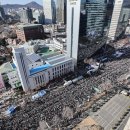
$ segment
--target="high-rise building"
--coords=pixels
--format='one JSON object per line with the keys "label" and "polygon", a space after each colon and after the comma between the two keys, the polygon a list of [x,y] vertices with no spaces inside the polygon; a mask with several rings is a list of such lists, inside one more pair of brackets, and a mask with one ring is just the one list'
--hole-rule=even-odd
{"label": "high-rise building", "polygon": [[[129,14],[129,9],[123,6],[123,4],[124,0],[82,0],[81,3],[79,1],[73,0],[68,0],[67,3],[67,43],[68,47],[67,48],[67,52],[69,56],[74,58],[77,60],[81,60],[91,56],[93,54],[104,45],[107,41],[112,40],[117,40],[123,36],[124,36],[125,30],[128,22]],[[81,28],[78,32],[78,30],[79,26]],[[77,11],[80,11],[80,15],[79,17],[79,12]],[[79,24],[79,20],[80,18],[80,22]],[[79,37],[77,34],[79,33]]]}
{"label": "high-rise building", "polygon": [[108,36],[111,40],[115,40],[116,36],[116,32],[118,25],[119,20],[122,9],[123,1],[125,0],[115,0],[113,12],[111,22],[109,31]]}
{"label": "high-rise building", "polygon": [[[105,0],[85,0],[87,1],[82,1],[81,6],[81,14],[80,18],[81,16],[80,23],[80,36],[85,36],[89,37],[90,35],[99,36],[104,34],[104,30],[108,25],[108,20],[106,20],[110,17],[107,17],[107,7],[109,2]],[[111,8],[108,9],[111,10]]]}
{"label": "high-rise building", "polygon": [[33,11],[33,18],[35,18],[36,22],[38,22],[40,24],[44,24],[45,23],[45,19],[44,12],[37,9]]}
{"label": "high-rise building", "polygon": [[89,35],[93,34],[94,33],[96,35],[102,35],[104,31],[104,27],[106,12],[106,5],[107,5],[105,1],[106,0],[95,0],[97,1],[93,0],[87,0],[86,3],[86,10],[87,18],[86,25],[87,23],[86,28],[86,34]]}
{"label": "high-rise building", "polygon": [[57,23],[61,23],[59,22],[63,23],[66,23],[66,3],[67,5],[66,0],[57,0],[57,5],[56,18]]}
{"label": "high-rise building", "polygon": [[54,0],[43,0],[43,6],[45,18],[45,24],[51,24],[56,23],[56,6]]}
{"label": "high-rise building", "polygon": [[115,40],[122,39],[120,38],[124,37],[125,32],[129,22],[130,14],[130,8],[126,7],[123,5],[120,15],[118,23],[117,30],[116,28]]}
{"label": "high-rise building", "polygon": [[79,37],[79,30],[80,14],[80,4],[81,0],[67,0],[67,55],[70,57],[75,59],[75,64],[76,66],[78,55],[78,45],[79,41],[78,43]]}
{"label": "high-rise building", "polygon": [[32,9],[28,8],[23,8],[23,9],[19,11],[20,18],[21,22],[26,23],[31,23],[31,22],[33,19]]}

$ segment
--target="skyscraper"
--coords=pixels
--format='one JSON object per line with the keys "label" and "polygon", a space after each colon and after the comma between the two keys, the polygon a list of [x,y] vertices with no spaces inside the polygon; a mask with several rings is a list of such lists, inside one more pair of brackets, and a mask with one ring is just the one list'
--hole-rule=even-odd
{"label": "skyscraper", "polygon": [[66,20],[65,16],[66,18],[66,0],[57,0],[57,5],[56,18],[57,23],[61,22],[63,23],[67,22],[64,20]]}
{"label": "skyscraper", "polygon": [[[92,34],[96,36],[103,35],[105,27],[107,24],[105,23],[109,21],[107,19],[106,21],[107,9],[107,5],[109,2],[105,0],[85,0],[87,1],[82,1],[81,7],[81,11],[80,28],[80,36],[85,36],[89,37],[89,35],[93,35]],[[83,26],[84,24],[84,28]]]}
{"label": "skyscraper", "polygon": [[68,56],[74,58],[75,60],[75,64],[76,66],[78,55],[78,47],[79,33],[79,29],[80,13],[80,2],[82,1],[78,0],[67,0],[67,52]]}
{"label": "skyscraper", "polygon": [[56,6],[54,0],[43,0],[43,6],[45,18],[45,23],[47,24],[51,24],[56,23]]}
{"label": "skyscraper", "polygon": [[115,40],[116,36],[116,32],[118,25],[119,20],[122,9],[123,1],[125,0],[115,0],[113,12],[111,22],[109,31],[108,36],[111,40]]}
{"label": "skyscraper", "polygon": [[120,15],[118,23],[117,30],[116,28],[115,40],[122,39],[120,38],[124,37],[125,32],[127,27],[130,16],[130,8],[126,7],[123,5]]}
{"label": "skyscraper", "polygon": [[[67,3],[67,46],[67,52],[69,56],[75,58],[75,60],[82,60],[86,58],[91,56],[106,43],[109,39],[113,40],[121,38],[124,34],[126,26],[128,22],[129,14],[129,10],[123,7],[123,4],[124,0],[85,0],[80,3],[79,1],[73,0],[68,0]],[[78,10],[79,12],[80,10],[80,16],[79,14]],[[79,28],[80,26],[80,30],[78,30]],[[80,23],[79,21],[80,18]],[[79,37],[78,35],[79,32]]]}
{"label": "skyscraper", "polygon": [[40,24],[44,24],[45,23],[45,19],[44,12],[40,10],[37,9],[33,11],[33,18],[35,18],[36,22],[38,22]]}
{"label": "skyscraper", "polygon": [[31,22],[33,18],[32,11],[32,9],[28,8],[23,8],[23,9],[19,11],[20,18],[21,22],[26,23],[31,23]]}

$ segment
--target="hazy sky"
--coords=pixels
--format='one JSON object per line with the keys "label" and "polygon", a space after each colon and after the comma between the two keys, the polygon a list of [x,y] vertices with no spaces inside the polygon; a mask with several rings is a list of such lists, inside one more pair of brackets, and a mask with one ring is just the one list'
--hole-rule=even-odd
{"label": "hazy sky", "polygon": [[42,1],[44,0],[0,0],[2,4],[24,4],[28,3],[32,1],[34,1],[42,5]]}

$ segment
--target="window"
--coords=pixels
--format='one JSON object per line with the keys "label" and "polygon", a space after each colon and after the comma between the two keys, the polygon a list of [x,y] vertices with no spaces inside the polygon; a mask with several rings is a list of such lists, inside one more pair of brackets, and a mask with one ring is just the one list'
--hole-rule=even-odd
{"label": "window", "polygon": [[37,78],[35,76],[35,82],[37,86]]}
{"label": "window", "polygon": [[42,75],[42,79],[44,83],[44,75]]}
{"label": "window", "polygon": [[40,85],[40,77],[38,75],[37,80],[38,78],[38,82]]}
{"label": "window", "polygon": [[42,83],[43,82],[42,77],[41,75],[40,77],[40,82]]}

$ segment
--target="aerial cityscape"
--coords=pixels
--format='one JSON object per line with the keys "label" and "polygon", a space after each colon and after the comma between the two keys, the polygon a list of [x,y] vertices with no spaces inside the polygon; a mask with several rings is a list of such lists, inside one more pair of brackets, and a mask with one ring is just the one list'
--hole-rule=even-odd
{"label": "aerial cityscape", "polygon": [[29,0],[9,0],[0,0],[0,130],[130,130],[130,0],[37,0],[33,1]]}

